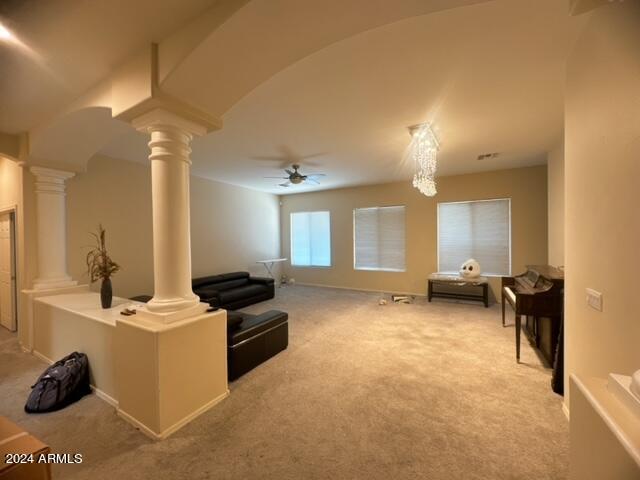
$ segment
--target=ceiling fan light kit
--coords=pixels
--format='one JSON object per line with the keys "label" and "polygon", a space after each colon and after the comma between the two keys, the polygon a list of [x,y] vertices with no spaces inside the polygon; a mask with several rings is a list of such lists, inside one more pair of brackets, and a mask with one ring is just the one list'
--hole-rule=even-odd
{"label": "ceiling fan light kit", "polygon": [[439,143],[429,123],[423,123],[408,127],[410,133],[412,137],[410,148],[415,165],[415,171],[412,184],[416,188],[423,194],[430,197],[435,196],[437,193],[435,178],[435,174],[437,167],[437,153],[439,149]]}
{"label": "ceiling fan light kit", "polygon": [[264,177],[267,178],[274,178],[283,179],[287,181],[278,185],[284,187],[289,187],[292,185],[298,185],[304,183],[311,183],[316,185],[320,185],[318,178],[326,176],[325,174],[319,173],[307,175],[304,175],[299,172],[300,166],[299,164],[292,165],[293,170],[289,169],[285,169],[285,171],[288,176],[284,177]]}

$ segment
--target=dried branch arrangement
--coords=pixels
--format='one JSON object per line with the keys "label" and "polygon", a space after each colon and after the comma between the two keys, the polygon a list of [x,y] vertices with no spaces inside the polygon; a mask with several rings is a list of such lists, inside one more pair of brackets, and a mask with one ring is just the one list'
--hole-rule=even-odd
{"label": "dried branch arrangement", "polygon": [[105,231],[101,224],[98,228],[98,233],[91,233],[95,240],[95,244],[87,254],[86,259],[87,271],[91,284],[100,279],[107,280],[114,274],[120,270],[120,266],[110,258],[106,250]]}

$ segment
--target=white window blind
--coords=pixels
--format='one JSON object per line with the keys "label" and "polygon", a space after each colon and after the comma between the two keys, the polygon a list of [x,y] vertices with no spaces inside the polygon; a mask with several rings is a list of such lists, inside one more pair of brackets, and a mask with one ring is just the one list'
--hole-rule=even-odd
{"label": "white window blind", "polygon": [[458,272],[461,266],[466,260],[473,258],[479,262],[483,275],[511,275],[511,246],[510,199],[448,203],[438,203],[438,268],[440,272],[449,273]]}
{"label": "white window blind", "polygon": [[291,213],[290,219],[291,239],[291,263],[295,266],[331,266],[330,216],[330,212],[326,211],[318,211],[316,212],[301,212]]}
{"label": "white window blind", "polygon": [[400,206],[387,207],[362,208],[354,210],[354,269],[361,270],[405,271],[405,206]]}

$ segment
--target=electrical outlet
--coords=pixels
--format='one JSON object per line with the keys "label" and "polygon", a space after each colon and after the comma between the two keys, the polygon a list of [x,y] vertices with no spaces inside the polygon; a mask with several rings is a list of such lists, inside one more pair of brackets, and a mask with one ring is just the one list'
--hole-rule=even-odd
{"label": "electrical outlet", "polygon": [[603,311],[603,304],[602,293],[592,289],[588,288],[587,287],[586,292],[587,296],[586,297],[587,304],[592,308],[598,311]]}

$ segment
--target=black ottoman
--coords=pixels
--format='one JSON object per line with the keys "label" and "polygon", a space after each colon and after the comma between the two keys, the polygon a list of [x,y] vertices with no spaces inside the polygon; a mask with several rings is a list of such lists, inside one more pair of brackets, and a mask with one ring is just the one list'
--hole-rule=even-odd
{"label": "black ottoman", "polygon": [[257,315],[252,315],[240,312],[227,311],[227,357],[228,377],[229,381],[234,380],[288,347],[288,313],[280,311],[273,310]]}

